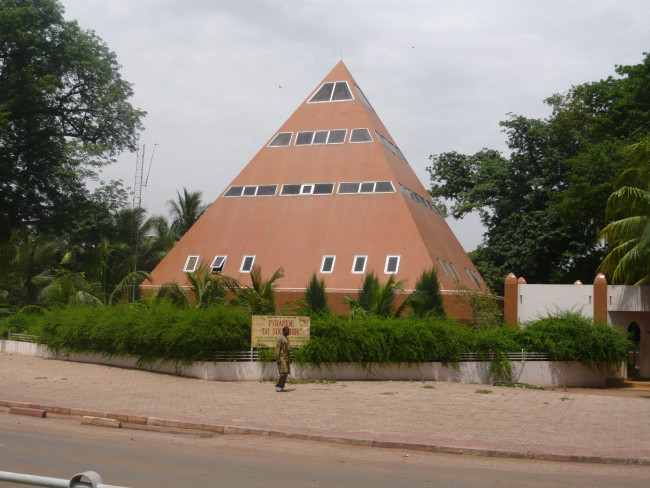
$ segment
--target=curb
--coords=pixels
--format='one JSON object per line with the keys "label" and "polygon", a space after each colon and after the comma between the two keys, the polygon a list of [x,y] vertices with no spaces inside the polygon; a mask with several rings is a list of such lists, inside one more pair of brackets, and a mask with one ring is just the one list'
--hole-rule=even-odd
{"label": "curb", "polygon": [[47,412],[68,416],[81,417],[81,424],[106,427],[123,428],[147,426],[181,430],[204,431],[214,434],[229,435],[263,435],[267,436],[379,448],[410,450],[449,454],[457,454],[503,458],[605,464],[650,466],[650,458],[640,457],[626,457],[599,455],[547,453],[529,450],[525,450],[454,446],[441,444],[377,439],[370,437],[352,437],[296,431],[277,430],[270,427],[250,427],[203,422],[182,421],[174,419],[104,412],[85,409],[71,408],[4,400],[0,400],[0,407],[10,407],[10,413],[31,412],[22,414],[45,418]]}

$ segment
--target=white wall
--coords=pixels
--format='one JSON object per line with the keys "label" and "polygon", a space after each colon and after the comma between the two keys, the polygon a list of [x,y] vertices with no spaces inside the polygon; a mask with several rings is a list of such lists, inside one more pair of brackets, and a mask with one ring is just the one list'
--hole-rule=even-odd
{"label": "white wall", "polygon": [[[417,365],[399,364],[374,364],[365,369],[357,364],[330,365],[319,367],[308,365],[304,367],[294,364],[291,368],[292,377],[299,379],[371,380],[401,380],[444,381],[475,384],[490,384],[489,363],[479,362],[460,362],[458,369],[435,362],[430,362]],[[223,381],[254,381],[277,379],[277,370],[275,363],[245,362],[195,363],[189,366],[176,365],[172,363],[158,362],[138,367],[136,357],[108,357],[96,354],[72,354],[58,358],[74,361],[86,362],[175,374],[208,380]],[[578,362],[524,361],[511,363],[513,368],[512,381],[540,386],[575,387],[604,387],[608,378],[625,376],[624,370],[615,371],[600,369],[591,369]],[[1,340],[0,345],[0,352],[28,355],[49,358],[55,358],[45,347],[36,344]]]}
{"label": "white wall", "polygon": [[559,311],[569,310],[579,312],[586,317],[593,318],[593,285],[544,285],[527,284],[518,286],[518,294],[517,321],[523,322],[540,318]]}
{"label": "white wall", "polygon": [[650,286],[637,286],[609,285],[607,291],[608,298],[607,311],[635,312],[633,311],[650,312]]}

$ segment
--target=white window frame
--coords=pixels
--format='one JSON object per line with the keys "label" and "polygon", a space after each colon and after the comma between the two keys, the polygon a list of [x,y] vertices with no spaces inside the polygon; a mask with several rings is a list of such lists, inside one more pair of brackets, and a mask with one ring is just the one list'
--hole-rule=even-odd
{"label": "white window frame", "polygon": [[443,264],[442,260],[440,258],[436,258],[437,261],[445,276],[448,277],[449,277],[448,271],[447,270]]}
{"label": "white window frame", "polygon": [[[241,263],[240,270],[241,273],[248,273],[251,271],[255,261],[256,255],[244,255],[244,256]],[[252,260],[250,265],[250,269],[246,270],[244,268],[245,263],[247,258],[252,258]]]}
{"label": "white window frame", "polygon": [[[339,81],[328,81],[321,84],[311,95],[306,103],[321,103],[342,102],[347,102],[355,100],[354,92],[351,90],[350,85],[346,80],[341,80]],[[336,87],[336,83],[341,83],[341,82],[345,83],[352,98],[343,100],[332,100]],[[321,89],[326,83],[332,83],[333,85],[332,92],[330,96],[329,100],[317,101],[310,101]]]}
{"label": "white window frame", "polygon": [[[349,140],[348,142],[352,144],[358,144],[374,142],[374,139],[373,139],[369,129],[364,127],[359,127],[361,128],[354,128],[350,130],[350,135]],[[351,141],[352,133],[356,130],[366,130],[370,138],[370,141]]]}
{"label": "white window frame", "polygon": [[[280,147],[287,147],[291,146],[291,143],[293,139],[293,132],[277,132],[268,144],[267,147],[273,148]],[[281,134],[290,134],[289,144],[285,145],[271,145],[271,143]]]}
{"label": "white window frame", "polygon": [[450,270],[451,268],[459,281],[462,279],[460,275],[456,269],[453,263],[451,262],[449,262]]}
{"label": "white window frame", "polygon": [[[328,131],[328,134],[326,144],[329,145],[333,145],[344,144],[346,141],[348,137],[348,129],[333,129]],[[340,130],[345,131],[345,133],[343,139],[341,142],[331,142],[329,141],[331,133],[335,131],[342,131]]]}
{"label": "white window frame", "polygon": [[[294,146],[308,146],[313,145],[314,137],[315,139],[315,133],[318,131],[300,131],[296,133],[296,137],[294,141]],[[297,144],[298,136],[299,138],[300,134],[304,134],[305,133],[311,133],[311,137],[309,143],[299,144]],[[329,138],[329,133],[328,136]]]}
{"label": "white window frame", "polygon": [[[397,274],[399,271],[399,267],[401,259],[401,255],[387,255],[385,264],[384,273],[387,274]],[[388,271],[388,267],[390,258],[397,258],[397,262],[395,271]]]}
{"label": "white window frame", "polygon": [[[322,261],[320,271],[323,274],[329,274],[333,273],[335,266],[336,259],[336,255],[324,255]],[[327,258],[332,258],[332,263],[331,270],[327,271],[324,270],[324,265]]]}
{"label": "white window frame", "polygon": [[[213,261],[211,266],[211,270],[213,273],[218,272],[223,272],[224,267],[227,259],[227,255],[216,255]],[[219,267],[215,265],[217,261],[219,258],[223,258]],[[220,270],[214,268],[221,268]]]}
{"label": "white window frame", "polygon": [[[465,267],[466,272],[470,280],[470,282],[475,283],[475,279],[472,274],[470,269]],[[478,284],[477,282],[476,284]]]}
{"label": "white window frame", "polygon": [[[365,273],[366,266],[367,264],[367,260],[368,256],[366,255],[355,255],[353,262],[352,268],[351,272],[354,274],[361,274]],[[363,258],[363,267],[361,271],[355,271],[356,263],[358,258]]]}
{"label": "white window frame", "polygon": [[[198,265],[199,261],[200,255],[188,255],[185,265],[183,269],[184,272],[191,272],[195,271]],[[188,266],[192,258],[196,258],[196,261],[193,266],[192,269],[189,269]]]}

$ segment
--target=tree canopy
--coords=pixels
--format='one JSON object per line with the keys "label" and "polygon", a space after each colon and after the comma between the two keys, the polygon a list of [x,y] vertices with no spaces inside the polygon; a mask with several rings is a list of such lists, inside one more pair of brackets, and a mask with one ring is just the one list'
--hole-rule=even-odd
{"label": "tree canopy", "polygon": [[93,31],[81,29],[76,22],[63,20],[64,7],[56,0],[0,0],[0,132],[0,237],[7,237],[11,229],[26,224],[41,230],[59,231],[77,219],[87,219],[88,211],[97,212],[97,195],[91,194],[84,184],[85,179],[94,176],[96,169],[110,163],[117,154],[124,150],[135,150],[144,112],[133,107],[129,101],[133,94],[132,85],[121,78],[119,65],[115,55]]}
{"label": "tree canopy", "polygon": [[608,197],[615,188],[615,180],[631,163],[620,154],[623,147],[637,142],[650,134],[650,55],[646,53],[642,64],[631,66],[616,66],[616,75],[596,82],[574,86],[564,94],[555,94],[545,101],[552,109],[552,115],[543,121],[512,114],[501,123],[511,153],[507,156],[495,150],[484,149],[472,155],[449,152],[430,156],[431,195],[451,200],[451,215],[456,218],[477,210],[486,229],[482,245],[470,255],[492,289],[501,293],[505,276],[512,271],[530,282],[549,283],[591,279],[605,254],[604,246],[597,236],[606,223],[605,208]]}

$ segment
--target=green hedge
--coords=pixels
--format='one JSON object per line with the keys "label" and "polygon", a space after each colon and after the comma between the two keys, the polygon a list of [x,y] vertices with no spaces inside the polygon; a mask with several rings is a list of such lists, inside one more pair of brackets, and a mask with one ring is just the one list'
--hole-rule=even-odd
{"label": "green hedge", "polygon": [[25,332],[38,335],[40,341],[56,351],[103,353],[109,355],[133,355],[145,362],[159,359],[186,362],[212,360],[217,351],[242,351],[250,348],[251,317],[231,307],[217,306],[204,309],[182,309],[165,303],[148,306],[139,304],[126,304],[113,307],[91,307],[85,306],[56,308],[42,315],[17,314],[2,321],[2,331]]}
{"label": "green hedge", "polygon": [[[575,313],[565,312],[524,324],[521,328],[497,327],[473,330],[451,319],[434,317],[397,319],[368,318],[351,321],[346,318],[327,316],[312,319],[311,340],[301,349],[295,351],[295,360],[300,363],[398,363],[420,363],[434,359],[446,364],[457,364],[463,354],[491,352],[493,367],[503,371],[509,370],[505,354],[522,350],[547,353],[555,360],[617,365],[626,360],[631,346],[620,330],[603,323],[594,322]],[[111,355],[135,355],[142,361],[169,360],[184,362],[211,360],[217,351],[244,351],[250,348],[250,317],[229,306],[217,306],[204,309],[180,309],[172,305],[150,303],[146,304],[128,304],[111,307],[63,307],[41,314],[20,313],[0,320],[0,332],[5,338],[7,330],[37,334],[41,342],[56,351],[93,352]]]}

